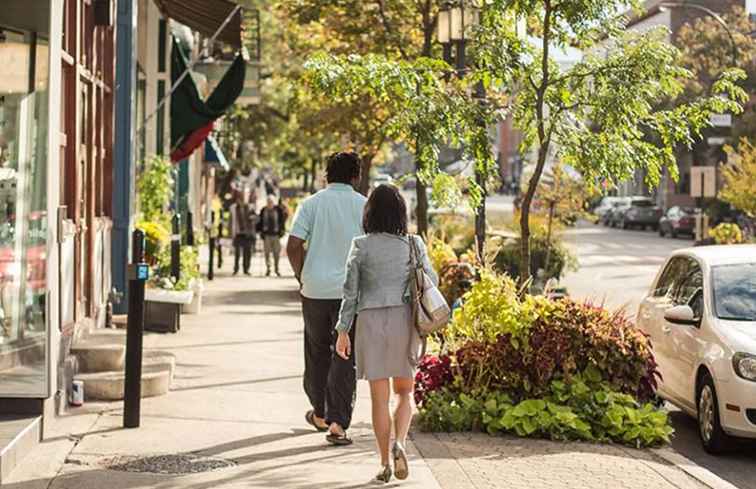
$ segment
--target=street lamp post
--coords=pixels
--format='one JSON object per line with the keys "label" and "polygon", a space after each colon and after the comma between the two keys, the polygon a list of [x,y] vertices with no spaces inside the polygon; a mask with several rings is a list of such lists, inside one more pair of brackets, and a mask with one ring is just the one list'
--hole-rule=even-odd
{"label": "street lamp post", "polygon": [[678,2],[666,2],[659,5],[659,12],[665,12],[677,8],[683,9],[688,8],[703,12],[714,19],[717,22],[724,28],[729,38],[731,45],[731,54],[732,66],[736,67],[738,63],[738,50],[732,30],[725,20],[717,13],[711,9],[697,4]]}
{"label": "street lamp post", "polygon": [[[701,5],[684,2],[664,2],[658,6],[659,12],[665,12],[676,8],[683,9],[688,8],[700,11],[712,18],[723,27],[729,39],[731,46],[731,63],[732,67],[737,67],[738,63],[738,48],[732,30],[725,20],[716,12],[711,9]],[[703,185],[701,190],[702,194],[698,199],[698,209],[696,229],[697,240],[705,239],[707,226],[703,210]]]}
{"label": "street lamp post", "polygon": [[[464,77],[467,69],[466,52],[467,36],[468,30],[478,24],[478,9],[466,5],[465,0],[454,3],[444,2],[439,12],[438,23],[438,40],[443,46],[444,61],[450,64],[452,63],[452,47],[456,48],[455,68],[457,76]],[[484,256],[484,247],[486,236],[486,198],[487,194],[486,181],[486,175],[475,165],[475,172],[476,183],[481,189],[481,201],[476,211],[475,224],[475,230],[477,245],[477,254],[482,263]],[[475,98],[482,102],[485,97],[484,89],[480,84],[476,88]]]}

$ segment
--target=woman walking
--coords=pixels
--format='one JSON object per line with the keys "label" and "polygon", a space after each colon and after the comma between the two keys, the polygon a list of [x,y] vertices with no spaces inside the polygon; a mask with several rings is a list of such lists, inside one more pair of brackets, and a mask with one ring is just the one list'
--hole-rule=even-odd
{"label": "woman walking", "polygon": [[[419,352],[420,339],[413,323],[410,301],[409,281],[411,257],[411,247],[414,241],[418,261],[433,281],[437,283],[437,277],[431,266],[424,243],[419,237],[408,235],[406,202],[395,186],[381,184],[371,194],[365,206],[363,228],[366,234],[353,240],[347,264],[347,272],[340,315],[336,328],[338,335],[336,350],[338,355],[347,360],[352,353],[349,332],[356,315],[356,333],[354,351],[357,369],[357,378],[369,380],[372,405],[372,419],[381,461],[381,468],[375,480],[386,483],[393,477],[389,458],[393,459],[395,475],[399,480],[408,478],[408,466],[405,449],[405,443],[412,415],[411,398]],[[389,411],[392,384],[397,401],[393,416],[395,441],[390,451],[392,417]]]}

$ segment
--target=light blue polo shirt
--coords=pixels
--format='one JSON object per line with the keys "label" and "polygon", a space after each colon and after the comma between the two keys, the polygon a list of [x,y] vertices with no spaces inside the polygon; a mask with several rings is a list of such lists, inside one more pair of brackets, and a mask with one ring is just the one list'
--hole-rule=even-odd
{"label": "light blue polo shirt", "polygon": [[301,295],[311,299],[341,299],[346,272],[346,262],[353,238],[363,234],[362,219],[366,198],[354,190],[350,184],[331,183],[327,187],[301,202],[296,212],[290,234],[307,242],[307,253],[301,277],[302,285]]}

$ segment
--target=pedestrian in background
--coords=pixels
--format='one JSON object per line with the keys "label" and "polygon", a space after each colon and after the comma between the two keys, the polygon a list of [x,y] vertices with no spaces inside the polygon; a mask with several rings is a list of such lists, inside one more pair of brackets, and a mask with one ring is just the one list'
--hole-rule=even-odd
{"label": "pedestrian in background", "polygon": [[231,231],[233,239],[234,253],[234,268],[233,275],[237,275],[239,271],[240,259],[243,261],[243,270],[245,275],[250,275],[250,271],[252,254],[256,241],[256,234],[257,216],[253,205],[249,203],[245,197],[246,193],[239,194],[235,203],[231,205],[230,211],[231,221]]}
{"label": "pedestrian in background", "polygon": [[[409,470],[405,446],[412,415],[411,397],[414,389],[414,380],[422,343],[413,321],[409,281],[412,270],[412,247],[418,262],[434,283],[438,282],[422,239],[408,234],[406,202],[396,186],[383,184],[373,190],[365,207],[363,226],[366,235],[353,239],[347,265],[347,271],[340,314],[335,328],[338,333],[336,352],[343,359],[356,358],[357,378],[369,381],[371,398],[373,427],[380,455],[381,468],[375,480],[386,483],[392,478],[389,449],[392,426],[390,403],[392,385],[397,401],[393,416],[395,441],[391,449],[395,474],[398,479],[407,479]],[[350,334],[357,316],[354,349]]]}
{"label": "pedestrian in background", "polygon": [[327,440],[334,445],[347,445],[352,443],[346,432],[352,420],[356,382],[353,359],[344,359],[333,353],[336,336],[334,326],[338,319],[346,271],[345,264],[353,238],[362,234],[362,216],[366,198],[354,190],[360,179],[360,158],[354,153],[336,153],[328,158],[326,171],[327,187],[306,199],[298,206],[287,245],[287,254],[293,270],[301,286],[302,306],[304,322],[304,351],[305,357],[304,388],[313,409],[306,413],[306,421],[320,431],[328,431]]}
{"label": "pedestrian in background", "polygon": [[258,230],[263,240],[265,261],[266,265],[266,276],[271,276],[271,262],[273,262],[275,272],[277,276],[281,276],[279,266],[279,262],[281,250],[281,239],[285,233],[285,224],[288,217],[287,212],[281,204],[276,202],[275,196],[269,194],[266,201],[266,205],[260,212],[260,218],[258,222]]}

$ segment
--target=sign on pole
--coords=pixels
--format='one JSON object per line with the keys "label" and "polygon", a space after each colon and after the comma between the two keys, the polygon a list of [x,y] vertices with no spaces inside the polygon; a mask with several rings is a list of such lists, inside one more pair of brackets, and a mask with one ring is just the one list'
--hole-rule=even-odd
{"label": "sign on pole", "polygon": [[721,146],[726,144],[727,140],[727,138],[723,137],[710,137],[706,139],[709,146]]}
{"label": "sign on pole", "polygon": [[712,166],[700,166],[698,167],[691,167],[691,197],[716,197],[716,168]]}
{"label": "sign on pole", "polygon": [[715,127],[731,127],[732,123],[732,118],[731,114],[710,114],[710,123]]}

